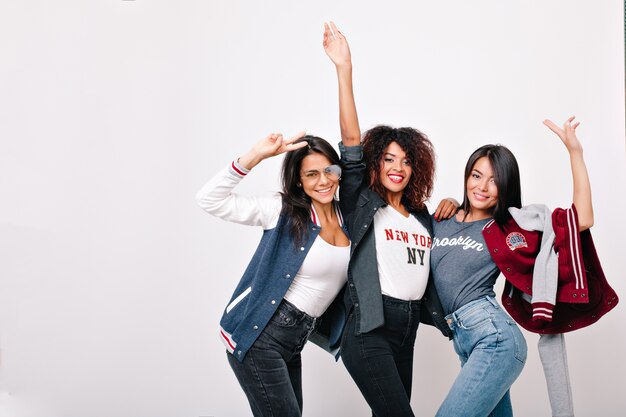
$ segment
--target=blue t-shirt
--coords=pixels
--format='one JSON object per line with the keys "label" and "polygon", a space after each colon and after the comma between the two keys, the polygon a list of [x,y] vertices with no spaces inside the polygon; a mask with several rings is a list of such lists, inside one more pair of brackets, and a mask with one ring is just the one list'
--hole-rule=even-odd
{"label": "blue t-shirt", "polygon": [[434,236],[431,251],[431,269],[438,294],[446,315],[451,313],[468,303],[488,295],[495,298],[494,285],[500,272],[490,255],[482,234],[482,229],[492,219],[487,219],[470,222],[458,222],[455,216],[450,219],[439,222],[433,220]]}

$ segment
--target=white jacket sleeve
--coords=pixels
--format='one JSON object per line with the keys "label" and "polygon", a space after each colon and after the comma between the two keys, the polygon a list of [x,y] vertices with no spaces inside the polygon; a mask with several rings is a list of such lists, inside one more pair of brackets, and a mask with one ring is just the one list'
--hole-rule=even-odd
{"label": "white jacket sleeve", "polygon": [[234,160],[230,166],[220,171],[197,192],[196,199],[200,207],[207,212],[224,220],[246,225],[261,226],[265,229],[272,229],[277,223],[282,205],[282,199],[279,193],[257,196],[244,196],[234,193],[233,190],[246,175],[249,171],[241,166]]}

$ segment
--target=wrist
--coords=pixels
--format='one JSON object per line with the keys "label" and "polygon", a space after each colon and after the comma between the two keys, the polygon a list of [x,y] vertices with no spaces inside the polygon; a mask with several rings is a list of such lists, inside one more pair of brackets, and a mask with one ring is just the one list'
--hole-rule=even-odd
{"label": "wrist", "polygon": [[574,149],[568,149],[569,153],[570,159],[582,159],[583,157],[583,152],[582,148],[578,148]]}
{"label": "wrist", "polygon": [[346,61],[348,62],[344,62],[336,64],[336,69],[338,73],[351,73],[352,71],[352,65],[351,61]]}
{"label": "wrist", "polygon": [[237,161],[244,169],[250,170],[261,162],[264,158],[254,151],[250,151],[238,158]]}

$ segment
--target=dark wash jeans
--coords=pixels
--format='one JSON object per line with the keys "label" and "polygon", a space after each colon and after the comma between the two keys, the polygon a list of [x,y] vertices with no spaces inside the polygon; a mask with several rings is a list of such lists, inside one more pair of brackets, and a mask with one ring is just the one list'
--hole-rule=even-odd
{"label": "dark wash jeans", "polygon": [[274,417],[291,416],[302,416],[301,352],[310,334],[314,330],[317,320],[304,313],[287,301],[283,300],[268,324],[264,329],[246,355],[242,363],[227,352],[228,361],[248,399],[254,416],[270,416]]}
{"label": "dark wash jeans", "polygon": [[355,335],[355,315],[350,313],[341,344],[341,356],[344,364],[376,417],[391,416],[414,416],[410,406],[414,344],[419,321],[420,309],[420,301],[405,301],[382,295],[385,322],[383,326],[366,333]]}

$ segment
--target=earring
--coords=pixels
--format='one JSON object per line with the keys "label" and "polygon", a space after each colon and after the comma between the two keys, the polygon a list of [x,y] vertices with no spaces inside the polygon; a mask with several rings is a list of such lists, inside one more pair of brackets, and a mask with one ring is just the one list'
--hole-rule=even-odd
{"label": "earring", "polygon": [[302,187],[302,185],[299,181],[296,185],[298,186],[296,187]]}

